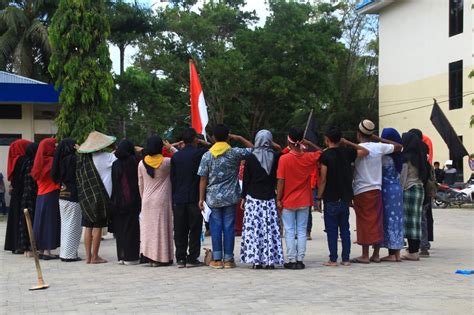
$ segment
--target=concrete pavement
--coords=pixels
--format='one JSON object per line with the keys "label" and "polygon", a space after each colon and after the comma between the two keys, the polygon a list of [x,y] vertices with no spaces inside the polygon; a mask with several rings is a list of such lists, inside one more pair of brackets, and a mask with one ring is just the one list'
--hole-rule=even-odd
{"label": "concrete pavement", "polygon": [[[0,251],[0,314],[84,313],[91,314],[178,314],[265,313],[290,314],[337,313],[341,314],[374,312],[379,313],[411,313],[472,314],[474,310],[474,276],[458,275],[454,273],[457,269],[474,269],[474,211],[466,209],[435,209],[435,240],[430,257],[418,262],[388,263],[329,268],[321,265],[327,258],[328,253],[321,215],[314,213],[314,223],[313,240],[308,242],[306,264],[308,269],[293,271],[280,269],[274,270],[252,270],[242,264],[234,270],[212,270],[207,267],[177,270],[176,266],[153,268],[143,266],[124,266],[115,264],[115,241],[110,237],[102,243],[101,254],[110,262],[102,265],[87,265],[83,262],[65,263],[58,261],[41,261],[45,279],[50,285],[49,290],[29,292],[28,288],[37,282],[33,259]],[[3,249],[6,222],[0,222],[0,245]],[[360,246],[352,245],[352,257],[360,254]],[[210,247],[210,239],[206,238],[203,247]],[[81,243],[80,254],[84,258],[84,251]],[[353,223],[350,232],[355,236]],[[354,223],[354,216],[351,212],[351,222]],[[236,258],[239,250],[236,245]]]}

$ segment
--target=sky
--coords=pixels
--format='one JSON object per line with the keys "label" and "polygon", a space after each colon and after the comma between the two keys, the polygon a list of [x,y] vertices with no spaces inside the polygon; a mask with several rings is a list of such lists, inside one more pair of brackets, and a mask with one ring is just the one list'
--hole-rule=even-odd
{"label": "sky", "polygon": [[[255,10],[260,20],[256,25],[263,25],[268,14],[266,7],[265,0],[247,0],[247,4],[244,8],[249,11]],[[113,70],[115,73],[119,73],[119,67],[120,63],[119,52],[118,48],[116,46],[110,45],[109,52],[110,50],[110,57],[113,63]],[[133,56],[139,51],[134,47],[127,47],[125,54],[125,68],[131,65],[133,61]],[[146,6],[151,6],[155,7],[155,4],[159,4],[159,0],[139,0],[138,2]],[[127,1],[133,3],[133,0],[129,0]]]}

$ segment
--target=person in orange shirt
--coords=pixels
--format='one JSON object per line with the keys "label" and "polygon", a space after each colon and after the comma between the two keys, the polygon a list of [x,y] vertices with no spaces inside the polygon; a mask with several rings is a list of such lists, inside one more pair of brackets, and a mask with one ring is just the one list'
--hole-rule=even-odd
{"label": "person in orange shirt", "polygon": [[[303,139],[303,130],[292,128],[289,132],[287,140],[288,140],[289,153],[284,155],[280,158],[277,173],[277,207],[282,213],[282,219],[285,231],[285,237],[287,252],[288,262],[284,264],[284,268],[293,270],[306,268],[303,262],[306,249],[308,216],[310,207],[313,205],[313,196],[311,188],[311,174],[317,163],[321,154],[321,149],[310,142]],[[304,152],[307,144],[315,148],[318,152]],[[297,240],[294,239],[296,234]]]}

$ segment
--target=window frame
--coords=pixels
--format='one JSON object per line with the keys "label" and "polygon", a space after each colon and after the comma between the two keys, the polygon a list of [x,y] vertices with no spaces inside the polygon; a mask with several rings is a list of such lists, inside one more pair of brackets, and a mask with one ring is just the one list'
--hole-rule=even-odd
{"label": "window frame", "polygon": [[463,33],[464,29],[464,0],[449,0],[449,37],[452,37]]}
{"label": "window frame", "polygon": [[463,107],[463,60],[459,60],[454,62],[449,63],[448,70],[448,77],[449,84],[448,82],[449,98],[449,110],[462,109]]}

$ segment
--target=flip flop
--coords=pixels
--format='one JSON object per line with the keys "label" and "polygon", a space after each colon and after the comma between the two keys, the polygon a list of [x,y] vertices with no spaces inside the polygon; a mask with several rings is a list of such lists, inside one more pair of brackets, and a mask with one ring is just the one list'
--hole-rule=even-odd
{"label": "flip flop", "polygon": [[379,258],[380,259],[375,259],[371,257],[370,260],[370,262],[379,263],[381,263],[381,259]]}
{"label": "flip flop", "polygon": [[325,266],[330,267],[336,267],[338,266],[337,262],[333,262],[329,261],[322,264]]}
{"label": "flip flop", "polygon": [[351,263],[364,264],[370,264],[370,261],[366,261],[360,260],[358,258],[354,258],[350,260]]}

